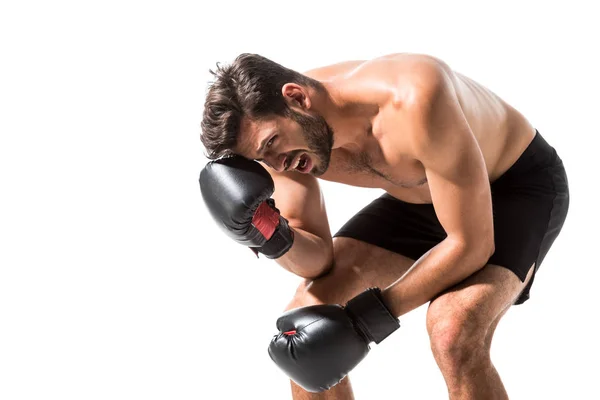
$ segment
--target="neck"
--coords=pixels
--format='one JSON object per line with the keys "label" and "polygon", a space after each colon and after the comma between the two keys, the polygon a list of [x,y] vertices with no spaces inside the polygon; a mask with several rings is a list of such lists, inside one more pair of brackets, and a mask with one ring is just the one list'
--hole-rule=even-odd
{"label": "neck", "polygon": [[318,91],[316,89],[311,95],[312,102],[311,109],[315,112],[322,116],[333,130],[334,134],[334,149],[360,146],[371,132],[371,123],[372,119],[377,113],[377,108],[364,104],[351,103],[346,100],[341,89],[328,82],[323,82],[323,89]]}

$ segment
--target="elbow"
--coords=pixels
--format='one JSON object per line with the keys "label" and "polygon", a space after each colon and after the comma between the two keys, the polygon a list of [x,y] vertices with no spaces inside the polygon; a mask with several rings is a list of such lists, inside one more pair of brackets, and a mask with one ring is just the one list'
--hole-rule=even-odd
{"label": "elbow", "polygon": [[333,266],[333,260],[326,262],[322,263],[318,263],[314,265],[312,265],[310,269],[304,269],[294,273],[304,279],[310,280],[314,280],[322,277],[328,274],[332,270]]}
{"label": "elbow", "polygon": [[331,237],[327,237],[325,238],[321,238],[321,244],[322,248],[321,253],[323,257],[321,261],[318,266],[318,273],[316,276],[316,278],[320,277],[329,273],[333,267],[334,263],[334,259],[333,242]]}
{"label": "elbow", "polygon": [[490,224],[489,228],[484,232],[482,234],[481,244],[483,253],[484,263],[488,263],[487,262],[495,252],[495,244],[494,229],[493,224]]}
{"label": "elbow", "polygon": [[481,232],[477,235],[473,235],[468,238],[463,237],[455,242],[460,250],[458,250],[465,265],[468,265],[468,269],[473,273],[479,270],[485,266],[495,251],[494,238],[493,233],[491,234]]}
{"label": "elbow", "polygon": [[312,251],[310,251],[310,256],[306,257],[302,262],[297,264],[291,269],[293,273],[305,279],[313,280],[328,274],[332,269],[334,264],[333,247],[332,241],[319,238],[318,241],[318,247]]}
{"label": "elbow", "polygon": [[495,246],[494,237],[493,233],[489,234],[485,233],[480,235],[477,240],[472,241],[471,245],[469,246],[470,252],[474,256],[476,265],[481,268],[485,266],[495,251]]}
{"label": "elbow", "polygon": [[322,253],[323,259],[315,265],[315,269],[311,272],[309,276],[305,276],[305,278],[313,280],[324,276],[328,274],[332,270],[334,263],[333,250],[333,246],[331,245],[328,246],[326,241],[324,241],[324,249]]}
{"label": "elbow", "polygon": [[487,252],[484,258],[485,258],[485,264],[490,259],[495,252],[495,243],[493,237],[492,238],[490,241],[488,246],[487,247]]}
{"label": "elbow", "polygon": [[332,270],[333,264],[333,263],[329,264],[326,264],[320,267],[318,267],[313,270],[298,274],[300,276],[305,279],[310,280],[315,280],[322,277],[326,275]]}

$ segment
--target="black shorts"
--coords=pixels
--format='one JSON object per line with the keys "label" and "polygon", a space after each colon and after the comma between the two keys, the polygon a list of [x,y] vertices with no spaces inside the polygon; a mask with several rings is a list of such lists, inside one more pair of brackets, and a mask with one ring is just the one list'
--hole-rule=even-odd
{"label": "black shorts", "polygon": [[[504,174],[491,184],[494,224],[495,252],[487,263],[504,267],[514,272],[523,283],[531,266],[535,264],[534,276],[538,270],[549,249],[561,230],[567,214],[569,205],[569,194],[567,177],[561,160],[553,149],[536,130],[535,137],[517,161]],[[403,255],[416,260],[447,236],[438,220],[432,204],[415,204],[401,201],[386,193],[369,204],[348,221],[334,236],[354,238]],[[520,304],[527,301],[533,278],[514,304]]]}

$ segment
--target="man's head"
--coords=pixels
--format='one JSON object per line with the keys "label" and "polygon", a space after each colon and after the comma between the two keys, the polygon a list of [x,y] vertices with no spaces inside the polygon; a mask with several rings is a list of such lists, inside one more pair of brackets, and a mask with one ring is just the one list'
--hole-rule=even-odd
{"label": "man's head", "polygon": [[261,56],[253,54],[242,54],[229,66],[217,66],[217,70],[213,73],[215,80],[210,87],[206,98],[202,123],[201,141],[206,149],[208,158],[214,159],[233,154],[238,154],[248,158],[262,160],[276,170],[295,169],[301,172],[320,175],[327,170],[333,145],[333,131],[322,116],[311,110],[311,93],[323,93],[324,89],[321,83],[295,71],[291,70]]}

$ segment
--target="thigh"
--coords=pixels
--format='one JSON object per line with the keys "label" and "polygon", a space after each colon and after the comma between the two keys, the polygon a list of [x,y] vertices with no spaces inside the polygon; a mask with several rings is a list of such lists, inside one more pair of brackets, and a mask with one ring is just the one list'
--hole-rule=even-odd
{"label": "thigh", "polygon": [[495,252],[487,263],[504,266],[510,269],[524,282],[531,265],[535,263],[534,276],[515,304],[524,303],[529,297],[529,290],[538,271],[550,248],[559,234],[566,219],[569,207],[569,191],[566,172],[554,149],[547,144],[538,134],[531,145],[508,171],[491,185],[494,217]]}
{"label": "thigh", "polygon": [[313,280],[304,280],[299,287],[293,300],[287,309],[315,304],[330,303],[343,304],[369,287],[386,287],[401,277],[413,264],[414,260],[402,255],[356,239],[345,237],[336,237],[333,242],[334,250],[334,264],[331,270],[325,275]]}
{"label": "thigh", "polygon": [[530,267],[524,282],[510,270],[501,266],[489,264],[465,280],[436,296],[430,303],[427,313],[427,327],[430,334],[437,330],[447,329],[446,325],[450,324],[461,329],[465,329],[467,334],[471,334],[475,331],[480,332],[479,339],[488,340],[488,333],[491,334],[500,319],[518,298],[527,285],[533,274],[534,268]]}
{"label": "thigh", "polygon": [[440,224],[432,204],[417,204],[407,203],[395,198],[389,194],[385,193],[362,209],[341,227],[334,237],[341,237],[352,238],[388,250],[393,253],[400,254],[411,259],[416,260],[442,241],[446,237],[446,233]]}
{"label": "thigh", "polygon": [[335,303],[342,304],[371,286],[385,288],[401,277],[413,264],[416,260],[442,240],[445,235],[437,219],[432,205],[409,204],[384,194],[363,208],[347,222],[342,227],[334,236],[333,242],[334,250],[334,263],[329,273],[314,280],[306,280],[299,287],[293,300],[287,308],[324,303]]}

